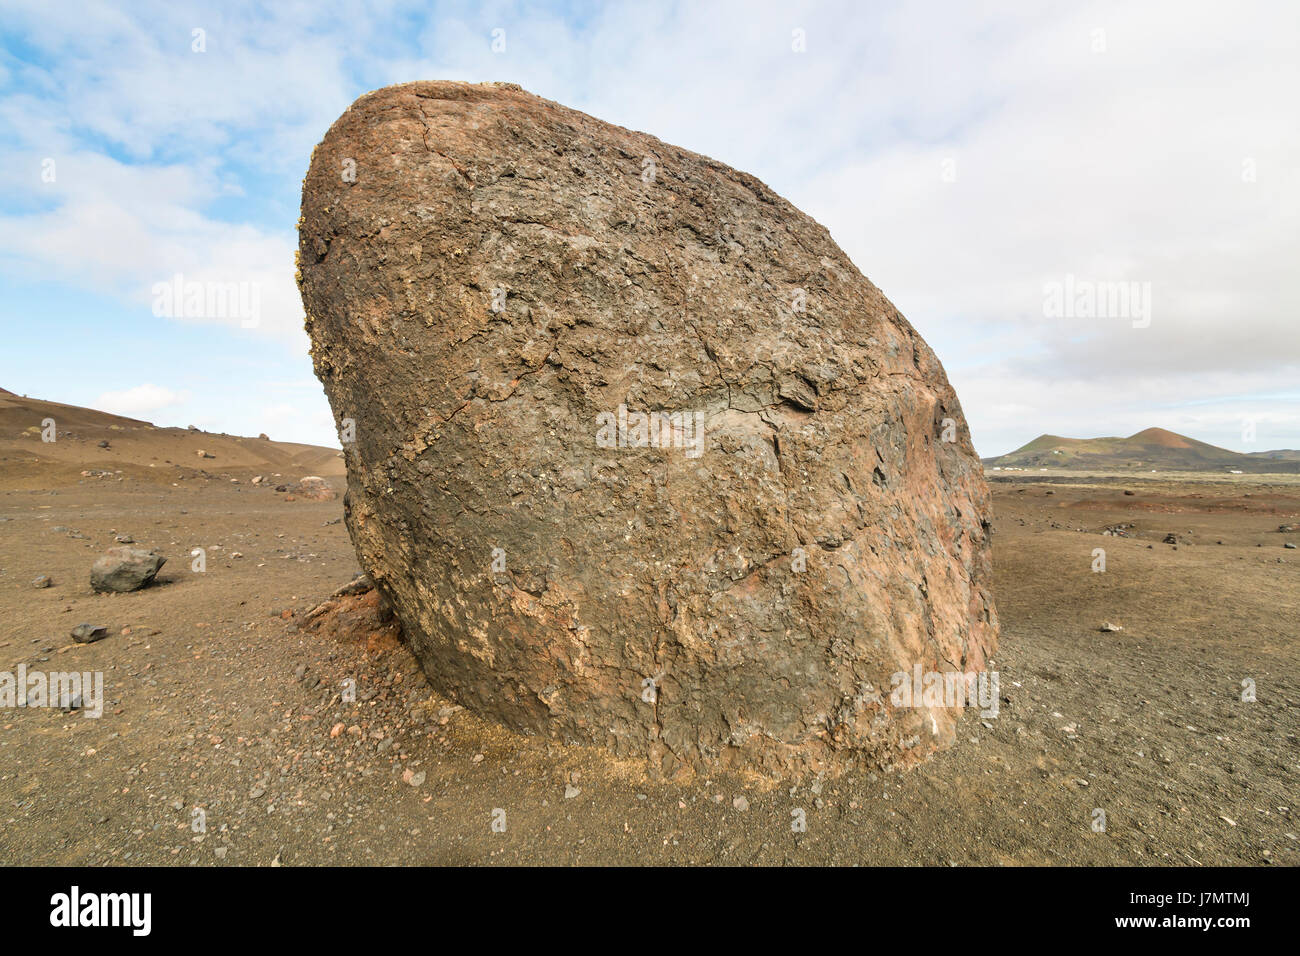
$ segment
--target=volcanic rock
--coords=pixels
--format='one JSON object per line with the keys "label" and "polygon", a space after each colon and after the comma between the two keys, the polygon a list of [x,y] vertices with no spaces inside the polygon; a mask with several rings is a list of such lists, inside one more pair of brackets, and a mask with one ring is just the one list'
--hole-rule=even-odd
{"label": "volcanic rock", "polygon": [[153,580],[166,559],[152,551],[122,546],[108,549],[94,564],[91,571],[91,587],[98,592],[130,592],[144,587]]}
{"label": "volcanic rock", "polygon": [[333,500],[337,498],[337,494],[323,478],[315,476],[306,476],[294,484],[290,490],[295,494],[309,500],[322,501]]}
{"label": "volcanic rock", "polygon": [[471,709],[521,732],[604,745],[666,774],[722,766],[786,774],[905,764],[953,740],[961,703],[929,694],[897,700],[891,690],[916,675],[984,671],[998,639],[990,572],[991,503],[958,401],[934,352],[819,225],[751,176],[641,133],[626,131],[505,84],[422,82],[384,89],[358,99],[317,146],[303,189],[298,272],[315,364],[343,438],[348,475],[345,517],[362,566],[397,615],[432,684]]}
{"label": "volcanic rock", "polygon": [[71,635],[77,643],[93,643],[106,637],[108,633],[106,626],[83,623],[72,629]]}

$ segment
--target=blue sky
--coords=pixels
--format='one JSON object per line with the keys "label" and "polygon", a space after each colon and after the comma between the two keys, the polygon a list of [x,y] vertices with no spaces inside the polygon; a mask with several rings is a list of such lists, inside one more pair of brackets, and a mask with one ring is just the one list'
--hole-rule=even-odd
{"label": "blue sky", "polygon": [[[1044,432],[1077,436],[1132,433],[1154,424],[1243,451],[1300,446],[1300,288],[1300,126],[1293,117],[1300,78],[1300,6],[1293,3],[708,3],[215,3],[157,2],[56,4],[8,0],[0,14],[0,324],[0,385],[19,392],[177,425],[334,444],[331,416],[311,369],[292,272],[300,183],[316,141],[355,97],[379,86],[416,79],[506,80],[609,121],[650,133],[757,175],[823,224],[931,343],[958,389],[980,454],[1002,453]],[[154,286],[174,277],[258,288],[256,327],[232,317],[155,315]],[[1150,310],[1048,315],[1046,291],[1065,285],[1132,289]]]}

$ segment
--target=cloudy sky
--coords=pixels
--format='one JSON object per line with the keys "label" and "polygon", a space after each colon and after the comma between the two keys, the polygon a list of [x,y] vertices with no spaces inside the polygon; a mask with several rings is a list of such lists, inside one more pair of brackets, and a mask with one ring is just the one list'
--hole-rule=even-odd
{"label": "cloudy sky", "polygon": [[[958,391],[981,455],[1002,454],[1043,432],[1079,437],[1128,434],[1156,425],[1242,451],[1300,446],[1300,3],[1279,2],[971,3],[479,3],[161,2],[55,3],[6,0],[0,11],[0,386],[42,398],[103,408],[160,423],[336,445],[329,409],[312,373],[292,271],[300,185],[313,145],[354,98],[381,85],[419,79],[504,80],[625,127],[646,131],[756,175],[819,221],[936,349]],[[158,286],[179,275],[189,282],[240,283],[258,310],[230,308],[223,319],[158,309]]]}

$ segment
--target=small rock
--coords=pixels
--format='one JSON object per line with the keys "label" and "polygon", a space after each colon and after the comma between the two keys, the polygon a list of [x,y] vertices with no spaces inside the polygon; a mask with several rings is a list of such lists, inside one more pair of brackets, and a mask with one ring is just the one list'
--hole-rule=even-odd
{"label": "small rock", "polygon": [[152,581],[167,559],[154,552],[122,546],[108,549],[94,564],[91,571],[91,587],[98,592],[131,592],[144,587]]}
{"label": "small rock", "polygon": [[323,478],[315,476],[306,476],[295,483],[292,489],[295,494],[307,500],[322,501],[334,500],[338,495]]}
{"label": "small rock", "polygon": [[31,582],[32,587],[38,589],[44,589],[52,586],[52,579],[47,575],[40,575]]}
{"label": "small rock", "polygon": [[95,642],[107,636],[108,632],[107,627],[98,625],[93,625],[86,623],[82,623],[77,626],[71,631],[71,635],[76,642],[84,644]]}
{"label": "small rock", "polygon": [[566,784],[564,791],[564,795],[565,799],[571,799],[580,795],[581,789],[571,784]]}
{"label": "small rock", "polygon": [[733,798],[732,805],[737,811],[744,812],[749,809],[749,804],[747,799],[744,795],[740,795]]}

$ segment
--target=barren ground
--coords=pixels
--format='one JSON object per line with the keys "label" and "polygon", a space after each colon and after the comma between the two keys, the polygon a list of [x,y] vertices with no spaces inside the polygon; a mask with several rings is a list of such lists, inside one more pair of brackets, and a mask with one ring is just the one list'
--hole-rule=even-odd
{"label": "barren ground", "polygon": [[[1277,527],[1300,520],[1300,484],[1267,476],[1229,482],[1140,478],[996,482],[995,561],[1003,643],[995,661],[1005,702],[993,721],[968,711],[958,746],[911,771],[781,785],[730,777],[655,783],[597,751],[562,747],[504,732],[434,696],[391,626],[379,622],[370,598],[351,599],[312,622],[306,614],[358,571],[341,517],[342,502],[288,501],[269,487],[127,469],[127,475],[83,478],[75,468],[0,461],[0,669],[103,671],[108,702],[100,720],[48,709],[0,709],[0,863],[238,865],[518,863],[915,864],[1294,864],[1300,861],[1296,809],[1300,691],[1300,551],[1283,549],[1300,538]],[[157,585],[129,596],[95,596],[87,583],[92,560],[124,532],[169,557]],[[73,644],[68,631],[82,621],[109,626],[110,637],[90,645]],[[191,571],[189,552],[207,548],[207,571]],[[1102,536],[1105,526],[1133,523],[1128,537]],[[357,703],[339,698],[346,678],[357,681]],[[1106,573],[1090,570],[1098,546],[1106,550]],[[1257,685],[1257,702],[1240,700],[1246,677]],[[807,832],[791,832],[794,810],[805,811]],[[40,573],[55,581],[42,591],[29,584]],[[504,810],[505,832],[493,831],[494,810]],[[1097,808],[1105,811],[1105,832],[1091,828]],[[196,808],[206,817],[206,832],[193,832]]]}

